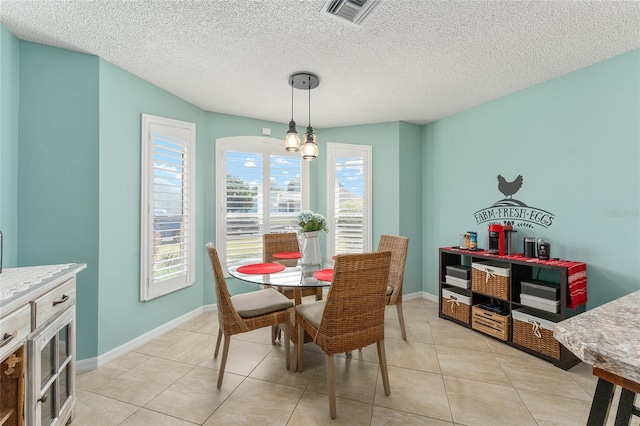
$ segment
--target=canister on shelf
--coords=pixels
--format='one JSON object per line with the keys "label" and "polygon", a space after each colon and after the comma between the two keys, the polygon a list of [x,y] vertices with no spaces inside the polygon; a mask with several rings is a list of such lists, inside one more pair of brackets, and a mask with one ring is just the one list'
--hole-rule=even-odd
{"label": "canister on shelf", "polygon": [[539,259],[544,260],[548,260],[550,257],[550,244],[548,240],[544,239],[538,239],[537,251],[537,255]]}
{"label": "canister on shelf", "polygon": [[524,237],[524,257],[531,258],[537,257],[536,256],[536,241],[535,237]]}
{"label": "canister on shelf", "polygon": [[476,250],[477,248],[477,233],[475,232],[470,231],[468,232],[469,236],[469,249],[472,250]]}
{"label": "canister on shelf", "polygon": [[464,249],[467,248],[467,234],[460,234],[459,247],[460,249]]}

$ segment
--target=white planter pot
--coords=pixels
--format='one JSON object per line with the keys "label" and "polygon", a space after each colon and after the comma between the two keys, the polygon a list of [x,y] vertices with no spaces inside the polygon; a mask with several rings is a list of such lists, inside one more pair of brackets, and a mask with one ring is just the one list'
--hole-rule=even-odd
{"label": "white planter pot", "polygon": [[320,231],[314,231],[312,232],[304,232],[304,238],[302,242],[302,255],[301,264],[306,265],[322,265],[322,259],[318,237]]}

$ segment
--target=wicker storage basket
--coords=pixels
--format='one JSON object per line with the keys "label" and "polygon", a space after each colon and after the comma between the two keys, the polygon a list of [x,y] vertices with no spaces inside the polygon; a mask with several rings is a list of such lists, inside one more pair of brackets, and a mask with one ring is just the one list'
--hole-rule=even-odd
{"label": "wicker storage basket", "polygon": [[466,324],[470,324],[470,313],[471,309],[470,302],[470,297],[450,290],[442,289],[442,312],[448,316],[456,319]]}
{"label": "wicker storage basket", "polygon": [[509,300],[509,267],[504,265],[493,263],[472,263],[472,291],[499,298],[505,300]]}
{"label": "wicker storage basket", "polygon": [[553,336],[553,322],[530,314],[526,309],[512,310],[513,318],[513,342],[530,349],[548,356],[556,360],[560,359],[560,344]]}
{"label": "wicker storage basket", "polygon": [[509,339],[509,325],[510,315],[505,316],[482,309],[477,305],[472,306],[472,328],[501,340],[505,341]]}

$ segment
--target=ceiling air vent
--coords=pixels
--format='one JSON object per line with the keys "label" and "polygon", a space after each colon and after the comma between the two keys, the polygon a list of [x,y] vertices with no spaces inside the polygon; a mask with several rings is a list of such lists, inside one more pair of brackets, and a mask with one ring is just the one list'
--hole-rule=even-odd
{"label": "ceiling air vent", "polygon": [[382,0],[328,0],[322,9],[322,13],[325,13],[331,16],[345,20],[354,24],[361,24]]}

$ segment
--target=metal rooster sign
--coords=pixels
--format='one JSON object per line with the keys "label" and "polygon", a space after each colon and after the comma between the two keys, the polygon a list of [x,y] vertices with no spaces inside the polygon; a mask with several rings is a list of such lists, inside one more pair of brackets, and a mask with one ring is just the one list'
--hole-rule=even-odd
{"label": "metal rooster sign", "polygon": [[521,174],[511,181],[509,181],[500,174],[497,177],[498,183],[497,188],[505,197],[497,201],[490,206],[479,210],[473,214],[477,224],[488,222],[519,227],[532,228],[536,225],[546,228],[552,225],[555,218],[554,214],[548,211],[535,207],[529,206],[523,202],[512,197],[522,188],[524,180]]}

